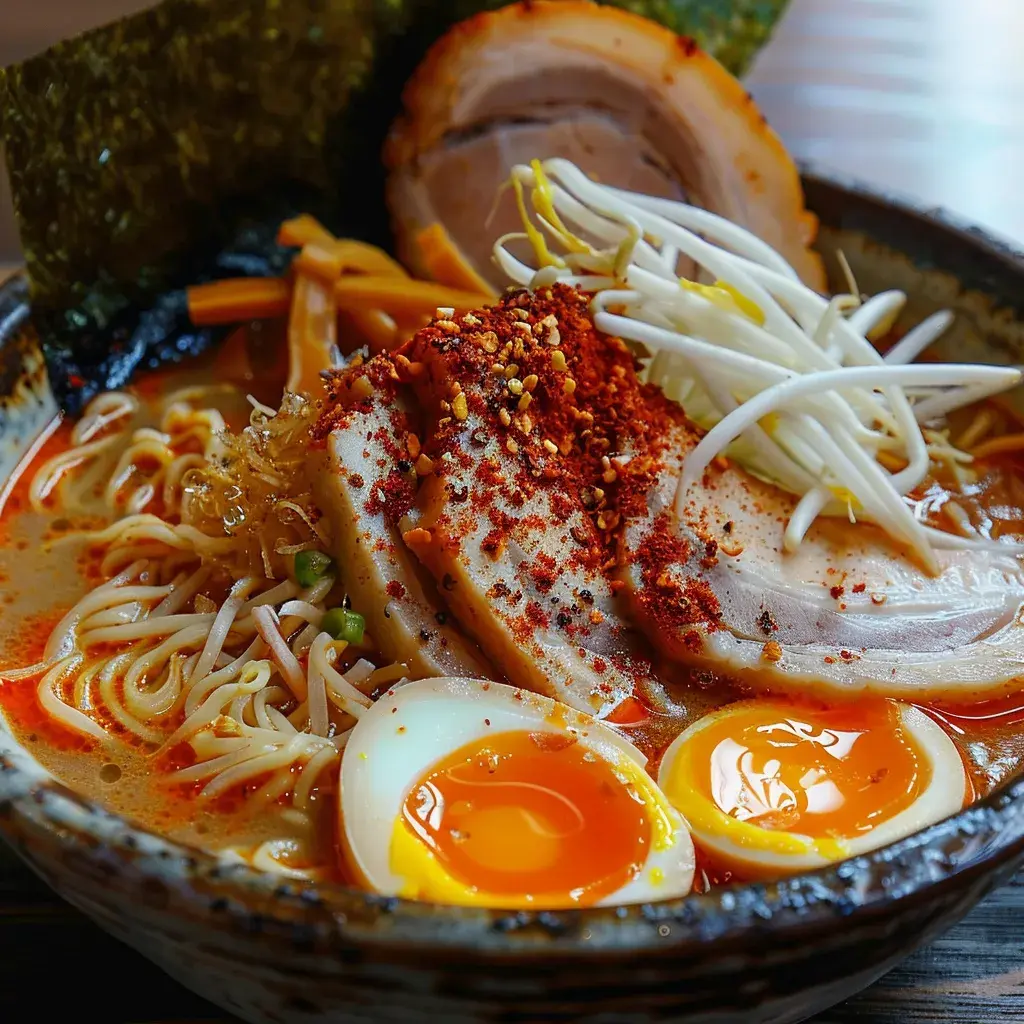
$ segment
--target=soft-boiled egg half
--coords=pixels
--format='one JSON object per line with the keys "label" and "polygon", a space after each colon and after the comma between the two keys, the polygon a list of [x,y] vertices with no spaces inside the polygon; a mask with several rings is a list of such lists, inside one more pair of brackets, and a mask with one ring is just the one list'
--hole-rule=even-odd
{"label": "soft-boiled egg half", "polygon": [[748,876],[771,875],[817,867],[885,845],[962,809],[968,780],[957,748],[939,725],[916,707],[871,697],[854,705],[824,710],[776,699],[743,700],[704,717],[680,734],[665,752],[658,776],[663,792],[684,816],[701,847]]}
{"label": "soft-boiled egg half", "polygon": [[543,696],[494,682],[445,678],[412,682],[383,695],[358,721],[345,748],[341,769],[340,805],[345,856],[363,883],[376,892],[442,903],[545,909],[638,902],[682,896],[690,890],[694,872],[694,849],[684,822],[645,770],[645,757],[610,727]]}

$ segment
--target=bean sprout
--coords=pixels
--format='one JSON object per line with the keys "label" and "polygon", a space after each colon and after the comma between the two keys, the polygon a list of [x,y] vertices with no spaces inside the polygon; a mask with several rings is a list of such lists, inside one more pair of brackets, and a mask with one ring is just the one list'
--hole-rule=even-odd
{"label": "bean sprout", "polygon": [[[785,547],[795,549],[818,516],[851,516],[873,522],[912,548],[925,566],[934,572],[941,533],[921,526],[907,496],[927,478],[935,463],[970,462],[970,456],[929,440],[925,427],[954,410],[1016,386],[1022,377],[1017,367],[912,363],[953,324],[949,312],[935,313],[913,329],[883,357],[871,342],[894,323],[907,298],[893,290],[863,302],[853,293],[826,299],[805,285],[781,255],[746,230],[714,214],[680,202],[641,195],[594,182],[568,160],[554,159],[514,167],[511,175],[526,233],[504,236],[494,247],[495,260],[514,283],[535,289],[559,281],[593,291],[592,312],[597,329],[643,346],[647,378],[686,406],[688,416],[709,432],[685,461],[676,497],[679,513],[700,486],[704,471],[721,453],[801,499],[786,527]],[[693,261],[713,283],[676,277],[679,257]],[[533,266],[510,252],[509,242],[526,239],[533,251]],[[949,543],[990,543],[965,537]]]}

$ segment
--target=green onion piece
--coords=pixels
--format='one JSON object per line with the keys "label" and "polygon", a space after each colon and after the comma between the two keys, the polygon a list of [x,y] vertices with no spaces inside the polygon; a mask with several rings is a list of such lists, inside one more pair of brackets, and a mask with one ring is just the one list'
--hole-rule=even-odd
{"label": "green onion piece", "polygon": [[340,608],[329,609],[324,615],[321,624],[321,630],[328,633],[336,640],[343,641],[354,645],[362,642],[365,629],[365,618],[360,614]]}
{"label": "green onion piece", "polygon": [[333,561],[327,554],[316,550],[305,550],[295,554],[294,565],[294,572],[297,582],[303,587],[310,587],[327,575],[333,569]]}

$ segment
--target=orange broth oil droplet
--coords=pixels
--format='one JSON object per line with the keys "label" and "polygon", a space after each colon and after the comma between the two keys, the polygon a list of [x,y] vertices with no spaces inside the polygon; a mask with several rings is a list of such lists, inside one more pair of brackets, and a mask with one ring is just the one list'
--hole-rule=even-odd
{"label": "orange broth oil droplet", "polygon": [[65,751],[81,751],[95,749],[96,741],[64,726],[45,711],[38,700],[39,677],[11,680],[3,679],[3,670],[20,668],[41,662],[47,638],[63,616],[65,609],[57,611],[26,617],[15,641],[10,642],[0,656],[0,710],[18,732],[33,742],[43,743],[56,750]]}
{"label": "orange broth oil droplet", "polygon": [[589,905],[619,888],[639,873],[650,846],[652,830],[642,801],[616,777],[611,766],[567,735],[513,731],[471,742],[437,763],[412,787],[403,807],[404,824],[432,851],[448,874],[458,882],[499,897],[532,895],[546,907]]}
{"label": "orange broth oil droplet", "polygon": [[765,829],[795,832],[817,838],[853,838],[908,808],[928,786],[930,767],[900,723],[898,706],[886,700],[865,700],[852,705],[820,710],[775,700],[754,700],[735,706],[732,714],[694,735],[691,763],[707,768],[693,781],[722,811],[737,819]]}
{"label": "orange broth oil droplet", "polygon": [[53,457],[67,450],[70,446],[72,422],[56,416],[43,430],[14,469],[0,492],[0,543],[5,544],[9,542],[10,528],[17,515],[30,509],[29,492],[32,480],[37,470]]}
{"label": "orange broth oil droplet", "polygon": [[1019,725],[1024,722],[1024,693],[1015,693],[1000,697],[967,704],[937,703],[919,706],[943,724],[959,733]]}
{"label": "orange broth oil droplet", "polygon": [[650,720],[651,714],[644,704],[636,697],[630,696],[624,699],[605,719],[608,723],[623,726],[635,726]]}
{"label": "orange broth oil droplet", "polygon": [[694,875],[693,890],[698,893],[706,893],[715,888],[735,882],[753,881],[744,877],[741,866],[717,856],[714,852],[701,846],[698,840],[694,838],[695,871]]}

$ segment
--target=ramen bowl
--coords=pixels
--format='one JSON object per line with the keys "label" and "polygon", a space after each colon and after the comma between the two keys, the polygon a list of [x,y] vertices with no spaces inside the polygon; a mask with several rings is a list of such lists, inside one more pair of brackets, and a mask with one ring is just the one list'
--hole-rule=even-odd
{"label": "ramen bowl", "polygon": [[[77,795],[45,772],[0,720],[0,832],[28,864],[63,897],[194,991],[249,1022],[399,1020],[495,1021],[544,1020],[735,1022],[777,1024],[802,1020],[867,986],[906,955],[950,927],[1024,861],[1024,779],[1012,779],[962,812],[896,844],[816,872],[770,883],[729,885],[667,903],[556,912],[508,912],[429,905],[332,886],[285,880],[161,838]],[[864,292],[900,287],[910,296],[904,315],[911,323],[942,307],[957,313],[939,351],[963,360],[1018,363],[1024,346],[1024,258],[974,228],[810,171],[804,178],[809,205],[821,219],[820,248],[836,278],[836,251],[844,252]],[[32,333],[25,281],[16,279],[0,290],[0,437],[3,475],[9,473],[55,410]]]}

